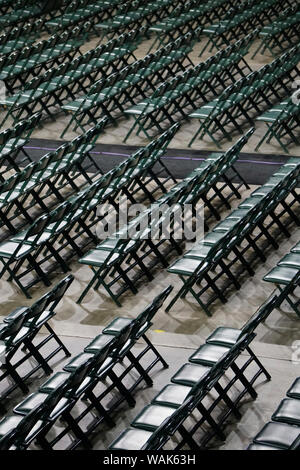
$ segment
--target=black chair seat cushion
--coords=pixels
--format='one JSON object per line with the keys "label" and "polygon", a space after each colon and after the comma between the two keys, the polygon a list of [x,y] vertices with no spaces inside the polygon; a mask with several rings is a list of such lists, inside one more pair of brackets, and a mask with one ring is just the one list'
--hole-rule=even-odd
{"label": "black chair seat cushion", "polygon": [[283,450],[280,448],[266,445],[258,444],[250,444],[248,448],[245,450],[254,451],[266,451]]}
{"label": "black chair seat cushion", "polygon": [[182,404],[191,390],[191,387],[183,385],[175,384],[168,384],[156,395],[152,401],[152,403],[160,404],[161,405],[178,407]]}
{"label": "black chair seat cushion", "polygon": [[271,422],[266,424],[256,437],[255,436],[254,442],[260,444],[273,445],[282,449],[288,449],[299,436],[300,434],[300,428],[296,426],[292,426],[287,424]]}
{"label": "black chair seat cushion", "polygon": [[175,412],[175,408],[171,407],[155,405],[149,405],[145,407],[139,415],[132,421],[131,426],[150,431],[154,431],[158,427],[168,418]]}
{"label": "black chair seat cushion", "polygon": [[190,355],[189,361],[194,363],[212,366],[228,351],[228,347],[221,346],[210,344],[203,344],[191,357]]}
{"label": "black chair seat cushion", "polygon": [[211,368],[206,366],[195,364],[188,363],[183,365],[175,375],[171,378],[171,382],[189,386],[192,386],[201,379],[204,378]]}
{"label": "black chair seat cushion", "polygon": [[140,429],[125,429],[121,434],[109,447],[109,449],[114,450],[141,450],[147,442],[151,436],[152,432]]}
{"label": "black chair seat cushion", "polygon": [[299,270],[300,268],[300,253],[290,253],[286,255],[278,262],[278,266],[284,266],[294,268]]}
{"label": "black chair seat cushion", "polygon": [[287,392],[286,395],[291,398],[300,399],[300,377],[298,378],[297,378]]}
{"label": "black chair seat cushion", "polygon": [[286,423],[291,424],[300,425],[300,400],[291,398],[286,398],[281,401],[279,406],[275,412],[272,416],[272,420]]}
{"label": "black chair seat cushion", "polygon": [[281,267],[277,266],[271,270],[267,275],[265,275],[263,279],[268,282],[287,285],[291,282],[294,277],[298,272],[298,269],[285,267],[281,266]]}
{"label": "black chair seat cushion", "polygon": [[206,343],[209,344],[213,344],[221,346],[227,346],[229,347],[235,344],[238,338],[241,333],[241,330],[233,328],[225,327],[219,327],[207,338]]}
{"label": "black chair seat cushion", "polygon": [[85,352],[90,354],[94,354],[97,353],[104,347],[109,343],[113,341],[113,339],[112,335],[108,334],[100,334],[89,344],[85,347]]}

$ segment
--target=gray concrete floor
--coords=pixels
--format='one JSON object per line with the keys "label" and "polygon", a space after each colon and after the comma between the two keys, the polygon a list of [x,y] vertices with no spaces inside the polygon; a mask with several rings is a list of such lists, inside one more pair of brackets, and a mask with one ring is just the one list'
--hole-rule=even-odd
{"label": "gray concrete floor", "polygon": [[[267,251],[267,262],[258,264],[254,278],[244,277],[241,290],[230,293],[227,304],[223,305],[217,302],[213,307],[213,316],[209,318],[190,297],[183,301],[179,300],[170,313],[166,313],[163,308],[156,315],[150,336],[171,367],[166,370],[157,370],[153,376],[155,385],[151,388],[144,388],[137,393],[137,406],[133,409],[124,408],[117,418],[117,426],[110,430],[100,431],[95,443],[95,449],[104,449],[124,429],[143,406],[151,400],[179,367],[216,327],[222,325],[241,327],[272,292],[274,286],[262,282],[262,278],[290,248],[294,244],[299,240],[300,230],[294,227],[290,239],[282,238],[279,249]],[[243,406],[243,418],[238,422],[233,420],[226,429],[227,438],[225,443],[215,442],[213,448],[218,449],[244,449],[262,426],[269,418],[291,383],[300,373],[300,363],[292,363],[293,344],[300,339],[299,320],[286,303],[279,310],[274,311],[265,324],[258,327],[255,345],[255,350],[272,376],[272,382],[257,385],[258,397],[255,401],[248,400]],[[158,269],[153,282],[142,283],[136,296],[127,294],[122,298],[122,309],[117,308],[104,292],[91,290],[80,307],[75,301],[91,276],[91,270],[74,262],[71,267],[75,280],[57,309],[57,315],[51,323],[73,353],[79,352],[109,321],[118,316],[135,317],[166,285],[173,284],[175,293],[180,287],[176,277],[169,274],[163,269]],[[5,279],[0,281],[1,310],[0,320],[17,306],[30,305],[32,301],[25,300],[16,287]],[[99,139],[100,143],[122,144],[123,139],[132,121],[121,120],[117,128],[109,128]],[[34,132],[33,137],[52,139],[57,140],[68,119],[63,117],[52,123],[46,123],[44,127]],[[187,148],[187,144],[196,129],[196,123],[185,123],[170,145],[171,148]],[[255,135],[244,150],[252,153],[255,146],[264,131],[262,126],[258,125]],[[253,62],[248,55],[247,60],[255,69],[271,61],[271,57],[258,55]],[[281,149],[273,145],[264,145],[260,151],[269,154],[282,153]],[[40,373],[30,385],[31,391],[35,390],[46,378]],[[144,41],[137,52],[137,58],[143,57],[148,50],[149,42]],[[216,150],[209,142],[196,142],[193,148]],[[198,54],[203,42],[196,45],[191,56],[195,63],[200,61]],[[132,137],[128,143],[132,145],[143,145],[147,143],[146,139]],[[48,290],[40,285],[34,289],[34,300]],[[22,398],[17,393],[9,401],[9,411]],[[60,370],[66,360],[55,362],[55,370]],[[299,155],[299,147],[291,147],[290,154]],[[87,50],[96,44],[94,39],[82,49]],[[56,272],[55,282],[64,276],[62,272]],[[71,132],[66,135],[67,141],[76,135]],[[236,207],[240,201],[234,200],[231,208]],[[249,191],[243,191],[243,198],[248,197]],[[232,144],[224,142],[224,150]],[[222,217],[226,217],[227,211],[223,211]],[[207,59],[208,54],[201,59]]]}

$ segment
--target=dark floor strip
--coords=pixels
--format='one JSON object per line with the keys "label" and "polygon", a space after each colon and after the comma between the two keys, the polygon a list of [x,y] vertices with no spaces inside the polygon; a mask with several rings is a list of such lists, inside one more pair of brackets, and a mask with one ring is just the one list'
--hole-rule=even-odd
{"label": "dark floor strip", "polygon": [[[239,160],[236,165],[237,169],[249,184],[264,184],[268,177],[274,173],[289,157],[285,155],[275,155],[259,154],[241,153]],[[168,166],[176,178],[184,178],[204,160],[211,152],[198,150],[176,149],[169,149],[164,157],[168,161]],[[131,146],[100,144],[96,144],[95,148],[92,153],[93,157],[96,159],[103,171],[107,171],[122,161],[140,147]],[[29,154],[34,161],[38,161],[44,154],[51,151],[62,145],[62,141],[54,141],[43,139],[31,139],[26,148]]]}

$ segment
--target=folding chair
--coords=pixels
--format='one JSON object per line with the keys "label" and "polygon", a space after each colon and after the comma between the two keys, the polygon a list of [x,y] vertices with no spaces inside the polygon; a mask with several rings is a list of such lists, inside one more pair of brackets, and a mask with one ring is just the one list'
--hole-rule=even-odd
{"label": "folding chair", "polygon": [[[28,299],[31,297],[26,287],[22,283],[20,278],[27,274],[23,272],[17,275],[17,271],[27,258],[31,266],[42,279],[46,286],[49,286],[49,281],[39,267],[31,253],[43,234],[43,230],[46,226],[49,220],[49,215],[43,215],[24,233],[24,239],[17,241],[12,241],[2,242],[0,245],[0,261],[4,264],[0,274],[0,278],[4,275],[5,271],[9,273],[9,281],[14,280],[18,286]],[[14,266],[10,265],[14,264]]]}
{"label": "folding chair", "polygon": [[244,325],[241,329],[232,328],[226,327],[219,327],[207,338],[206,343],[221,346],[228,347],[232,345],[236,342],[239,337],[247,333],[248,334],[254,331],[260,323],[264,322],[273,310],[277,305],[278,299],[278,295],[272,295],[267,301],[263,303],[255,313],[250,318]]}

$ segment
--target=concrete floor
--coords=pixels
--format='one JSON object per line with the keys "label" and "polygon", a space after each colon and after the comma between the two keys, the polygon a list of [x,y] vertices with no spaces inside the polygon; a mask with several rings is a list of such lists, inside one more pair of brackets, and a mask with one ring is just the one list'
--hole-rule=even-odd
{"label": "concrete floor", "polygon": [[[179,300],[169,314],[161,309],[156,316],[150,336],[170,365],[169,370],[157,371],[154,375],[154,386],[139,391],[137,395],[137,406],[133,409],[125,409],[118,415],[116,428],[100,433],[95,442],[95,449],[104,449],[126,427],[138,412],[162,387],[179,367],[216,327],[222,325],[241,327],[273,291],[272,285],[262,282],[262,278],[276,263],[299,239],[300,229],[293,226],[291,239],[282,238],[278,250],[267,251],[267,261],[257,266],[255,276],[251,278],[246,276],[243,280],[241,289],[230,294],[225,305],[216,302],[212,310],[214,315],[209,319],[196,303],[189,298],[183,301]],[[283,304],[280,310],[274,311],[265,324],[258,327],[255,345],[255,350],[272,376],[272,382],[258,385],[258,398],[243,405],[243,417],[239,422],[233,421],[226,429],[227,438],[225,443],[217,442],[212,446],[216,449],[244,449],[262,426],[269,418],[291,383],[300,373],[300,360],[297,364],[292,362],[293,345],[300,340],[299,320],[287,304]],[[154,281],[141,284],[137,296],[126,294],[121,300],[123,305],[121,310],[115,306],[105,293],[91,290],[80,307],[76,304],[76,300],[91,276],[91,270],[74,262],[71,267],[75,280],[57,309],[57,315],[51,323],[74,354],[78,352],[110,321],[117,316],[135,317],[166,285],[173,284],[175,293],[180,287],[176,276],[172,276],[163,269],[157,269]],[[0,281],[0,293],[1,303],[0,320],[17,306],[30,305],[33,301],[25,300],[16,287],[5,279]],[[121,144],[132,121],[120,120],[118,128],[109,128],[99,139],[100,143]],[[59,140],[59,136],[68,120],[64,116],[53,123],[46,123],[43,128],[35,131],[33,137]],[[184,124],[169,147],[185,149],[196,128],[196,124],[192,122]],[[264,131],[262,126],[258,125],[255,134],[243,151],[253,152],[258,140]],[[271,57],[258,55],[253,61],[246,59],[255,69],[270,61]],[[282,153],[281,149],[273,145],[266,145],[260,148],[262,153],[271,154]],[[144,41],[136,54],[138,58],[143,57],[149,48],[149,42]],[[206,142],[197,142],[192,148],[216,150],[213,146]],[[40,285],[33,290],[33,299],[37,298],[48,290]],[[147,143],[146,139],[133,137],[127,144],[134,145],[143,145]],[[199,62],[198,54],[203,42],[196,45],[191,56],[195,63]],[[45,378],[41,375],[31,385],[31,390],[36,389]],[[17,394],[9,402],[9,410],[22,398]],[[290,149],[291,155],[299,155],[300,148],[295,146]],[[94,39],[82,49],[87,50],[96,44]],[[55,370],[62,368],[64,361],[59,361],[56,365]],[[57,271],[55,282],[65,276]],[[71,132],[66,135],[67,141],[76,135]],[[232,200],[232,208],[236,207],[240,201]],[[224,142],[223,148],[226,149],[232,144]],[[243,191],[243,198],[247,197],[250,191]],[[226,216],[227,211],[223,211],[222,217]],[[208,54],[201,59],[207,59]]]}

